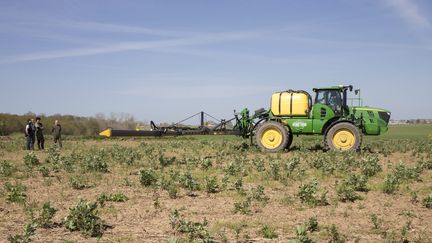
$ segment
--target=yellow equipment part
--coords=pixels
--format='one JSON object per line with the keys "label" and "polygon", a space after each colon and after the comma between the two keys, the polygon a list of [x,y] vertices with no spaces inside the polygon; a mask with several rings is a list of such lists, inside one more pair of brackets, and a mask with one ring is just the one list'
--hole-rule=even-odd
{"label": "yellow equipment part", "polygon": [[307,116],[309,107],[309,96],[306,92],[288,91],[281,92],[277,92],[273,93],[271,100],[271,110],[274,116]]}
{"label": "yellow equipment part", "polygon": [[334,147],[339,150],[348,150],[352,148],[355,144],[356,142],[356,138],[353,132],[347,129],[341,129],[336,132],[333,137],[332,140]]}
{"label": "yellow equipment part", "polygon": [[267,128],[262,134],[261,140],[261,144],[266,148],[268,149],[272,149],[280,146],[282,142],[283,138],[281,133],[278,129],[272,128]]}
{"label": "yellow equipment part", "polygon": [[110,128],[109,128],[107,129],[106,129],[98,134],[101,136],[110,137],[111,137],[112,133],[112,132]]}

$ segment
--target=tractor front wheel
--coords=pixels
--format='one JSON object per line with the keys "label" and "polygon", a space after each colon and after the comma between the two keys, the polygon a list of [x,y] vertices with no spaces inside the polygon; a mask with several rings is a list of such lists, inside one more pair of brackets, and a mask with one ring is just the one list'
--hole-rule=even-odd
{"label": "tractor front wheel", "polygon": [[354,125],[350,123],[346,122],[342,122],[334,125],[329,129],[325,137],[325,143],[331,150],[342,151],[359,150],[361,143],[361,134],[358,128]]}
{"label": "tractor front wheel", "polygon": [[262,151],[267,152],[279,152],[285,149],[289,143],[290,137],[286,127],[279,123],[274,121],[268,121],[261,124],[258,128],[256,134],[256,142]]}

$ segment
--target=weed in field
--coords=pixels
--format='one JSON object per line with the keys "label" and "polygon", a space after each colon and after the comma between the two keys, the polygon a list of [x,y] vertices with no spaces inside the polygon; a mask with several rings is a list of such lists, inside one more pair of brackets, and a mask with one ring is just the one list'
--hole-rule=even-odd
{"label": "weed in field", "polygon": [[26,187],[20,183],[16,183],[15,186],[8,182],[6,182],[5,185],[4,184],[7,194],[6,200],[9,202],[14,203],[24,203],[27,197],[26,192]]}
{"label": "weed in field", "polygon": [[400,183],[398,178],[395,175],[391,174],[387,174],[385,178],[383,188],[383,192],[388,194],[392,194],[398,190],[399,186]]}
{"label": "weed in field", "polygon": [[3,160],[4,161],[0,161],[0,178],[3,177],[8,177],[12,175],[16,170],[15,166],[9,161]]}
{"label": "weed in field", "polygon": [[419,202],[418,197],[418,195],[416,191],[411,191],[410,194],[410,198],[411,196],[410,201],[413,203],[417,203]]}
{"label": "weed in field", "polygon": [[313,180],[309,183],[303,184],[299,186],[299,190],[297,194],[298,197],[300,198],[301,202],[306,203],[310,206],[319,206],[328,205],[328,202],[326,198],[327,191],[322,192],[321,196],[317,196],[318,190],[319,188],[317,180]]}
{"label": "weed in field", "polygon": [[234,187],[236,191],[240,194],[244,194],[245,192],[243,186],[243,179],[244,178],[240,177],[234,182]]}
{"label": "weed in field", "polygon": [[64,225],[68,230],[73,231],[79,231],[83,234],[88,236],[95,237],[102,236],[104,229],[103,221],[101,219],[98,215],[97,207],[97,203],[90,203],[84,200],[80,200],[77,205],[69,209],[69,213],[64,220]]}
{"label": "weed in field", "polygon": [[223,179],[222,177],[222,182],[221,186],[222,190],[226,190],[228,186],[230,179],[229,175],[228,174],[224,174]]}
{"label": "weed in field", "polygon": [[58,210],[52,207],[51,206],[50,202],[45,202],[43,205],[41,210],[39,216],[36,221],[38,225],[44,228],[49,228],[53,225],[52,221],[51,221],[57,211]]}
{"label": "weed in field", "polygon": [[139,172],[139,180],[141,184],[142,185],[146,187],[154,186],[157,184],[158,178],[157,174],[156,173],[153,169],[149,168],[147,169],[141,169]]}
{"label": "weed in field", "polygon": [[263,237],[263,238],[270,239],[274,239],[278,238],[278,234],[276,233],[275,228],[269,225],[265,224],[265,226],[264,224],[260,230],[260,232]]}
{"label": "weed in field", "polygon": [[206,186],[205,184],[206,192],[209,193],[215,193],[219,192],[219,186],[217,182],[217,177],[215,176],[211,177],[206,177],[205,180]]}
{"label": "weed in field", "polygon": [[158,191],[156,190],[153,191],[153,197],[152,195],[153,201],[153,205],[155,209],[156,210],[160,210],[162,207],[160,200],[160,195]]}
{"label": "weed in field", "polygon": [[424,207],[431,209],[432,209],[432,194],[430,194],[430,195],[425,198],[424,198],[422,203]]}

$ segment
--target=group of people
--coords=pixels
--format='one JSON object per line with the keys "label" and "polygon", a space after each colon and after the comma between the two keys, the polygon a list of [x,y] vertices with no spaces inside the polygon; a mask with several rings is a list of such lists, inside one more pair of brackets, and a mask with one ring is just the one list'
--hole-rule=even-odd
{"label": "group of people", "polygon": [[[35,142],[37,142],[38,148],[39,150],[43,150],[45,141],[44,136],[44,127],[39,116],[34,119],[28,119],[27,123],[25,127],[26,147],[27,150],[34,150],[34,146]],[[54,143],[60,145],[58,146],[62,147],[61,134],[61,130],[62,130],[61,126],[58,121],[59,120],[55,120],[55,122],[53,126],[51,131],[54,139]]]}

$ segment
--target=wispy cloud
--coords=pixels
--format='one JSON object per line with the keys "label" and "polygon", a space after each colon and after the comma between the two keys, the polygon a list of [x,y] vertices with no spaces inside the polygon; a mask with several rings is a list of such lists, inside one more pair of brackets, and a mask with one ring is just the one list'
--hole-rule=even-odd
{"label": "wispy cloud", "polygon": [[427,17],[421,13],[420,8],[420,6],[414,1],[416,0],[385,0],[385,2],[395,10],[398,15],[406,21],[413,25],[417,27],[426,28],[432,27],[431,26],[431,24]]}
{"label": "wispy cloud", "polygon": [[112,44],[106,44],[102,46],[70,49],[40,52],[13,56],[0,61],[0,64],[21,62],[26,61],[50,59],[70,57],[88,56],[93,55],[129,51],[134,51],[158,49],[162,48],[177,47],[196,45],[200,45],[219,42],[240,40],[259,37],[275,30],[254,30],[252,31],[248,31],[228,32],[209,34],[204,34],[196,36],[181,38],[167,39],[152,41],[123,42]]}

